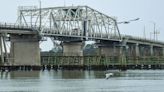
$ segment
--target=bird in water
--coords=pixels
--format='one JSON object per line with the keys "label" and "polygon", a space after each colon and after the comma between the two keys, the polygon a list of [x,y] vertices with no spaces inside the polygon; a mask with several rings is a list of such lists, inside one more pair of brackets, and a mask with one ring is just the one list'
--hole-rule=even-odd
{"label": "bird in water", "polygon": [[113,73],[106,73],[105,76],[106,74],[106,79],[107,79],[112,76],[113,76]]}

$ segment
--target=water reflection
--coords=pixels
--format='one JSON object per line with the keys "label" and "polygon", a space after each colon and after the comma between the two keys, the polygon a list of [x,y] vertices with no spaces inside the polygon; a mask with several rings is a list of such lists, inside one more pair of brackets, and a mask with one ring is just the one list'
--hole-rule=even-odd
{"label": "water reflection", "polygon": [[136,78],[148,78],[146,79],[151,78],[160,78],[160,79],[164,77],[164,71],[160,70],[150,70],[146,71],[142,70],[141,72],[141,70],[129,71],[90,71],[74,70],[71,71],[67,70],[60,70],[56,71],[50,70],[51,71],[46,70],[44,71],[20,71],[4,72],[0,72],[0,79],[17,79],[22,78],[39,79],[49,78],[52,79],[103,79],[105,78],[105,74],[108,73],[114,73],[113,79],[114,78],[120,78],[124,77],[125,78],[130,78],[128,79],[133,78],[133,79]]}
{"label": "water reflection", "polygon": [[101,78],[105,78],[105,71],[88,71],[74,70],[71,71],[67,70],[61,70],[55,71],[51,70],[53,71],[49,71],[45,70],[47,71],[40,71],[40,78],[47,78],[47,77],[51,79],[89,79],[98,78],[96,79]]}
{"label": "water reflection", "polygon": [[[144,92],[142,91],[149,92],[153,92],[157,91],[159,92],[163,92],[164,88],[163,89],[164,81],[164,71],[162,70],[152,70],[146,71],[142,70],[126,71],[86,71],[75,70],[71,71],[64,70],[52,71],[54,70],[49,71],[45,70],[46,71],[22,71],[4,72],[0,72],[0,92]],[[105,78],[105,73],[107,73],[110,72],[114,73],[114,76],[110,78],[107,81]]]}
{"label": "water reflection", "polygon": [[39,78],[39,75],[40,71],[12,71],[14,72],[10,72],[10,79],[24,78]]}
{"label": "water reflection", "polygon": [[70,71],[64,70],[66,71],[61,71],[62,73],[62,78],[65,79],[84,79],[85,78],[85,74],[84,71],[77,71],[79,70]]}
{"label": "water reflection", "polygon": [[0,79],[10,79],[10,72],[0,72]]}

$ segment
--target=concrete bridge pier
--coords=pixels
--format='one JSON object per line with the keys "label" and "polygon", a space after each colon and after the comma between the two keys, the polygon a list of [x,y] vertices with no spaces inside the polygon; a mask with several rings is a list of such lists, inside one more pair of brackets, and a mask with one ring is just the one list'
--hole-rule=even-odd
{"label": "concrete bridge pier", "polygon": [[160,55],[159,54],[159,48],[156,48],[155,50],[154,46],[144,45],[137,43],[127,43],[125,50],[126,48],[126,55],[130,57],[141,57],[139,56],[143,57],[148,56],[153,56],[155,53],[156,50],[156,54]]}
{"label": "concrete bridge pier", "polygon": [[7,51],[6,42],[5,40],[6,36],[5,34],[0,34],[0,65],[6,65],[8,62],[8,55]]}
{"label": "concrete bridge pier", "polygon": [[10,64],[13,65],[41,65],[40,62],[40,55],[39,40],[37,35],[23,35],[15,34],[11,34],[10,37],[11,44],[10,53]]}
{"label": "concrete bridge pier", "polygon": [[150,50],[150,46],[149,45],[145,45],[141,44],[139,46],[139,51],[140,57],[145,57],[150,56],[153,51]]}
{"label": "concrete bridge pier", "polygon": [[135,43],[137,44],[132,44],[128,43],[126,46],[126,52],[128,57],[136,57],[134,58],[139,57],[139,44]]}
{"label": "concrete bridge pier", "polygon": [[63,55],[66,56],[83,56],[83,47],[85,43],[81,41],[79,42],[64,42],[62,43],[63,51]]}
{"label": "concrete bridge pier", "polygon": [[137,42],[135,45],[135,56],[138,57],[140,56],[139,48],[139,44]]}
{"label": "concrete bridge pier", "polygon": [[3,39],[1,35],[0,38],[0,65],[3,65],[5,61],[4,58],[3,45],[2,39]]}
{"label": "concrete bridge pier", "polygon": [[97,42],[96,44],[98,47],[98,53],[99,55],[110,56],[119,56],[121,52],[120,51],[121,48],[120,47],[119,43],[111,42]]}
{"label": "concrete bridge pier", "polygon": [[115,47],[111,45],[105,46],[98,45],[100,46],[98,46],[99,50],[98,51],[99,55],[110,56],[116,56],[116,54],[120,54],[120,51]]}
{"label": "concrete bridge pier", "polygon": [[164,58],[164,46],[162,49],[162,55]]}
{"label": "concrete bridge pier", "polygon": [[[71,41],[69,42],[64,42],[62,43],[63,51],[63,56],[83,56],[83,48],[85,44],[83,41]],[[85,64],[84,63],[82,58],[79,63],[81,65]]]}
{"label": "concrete bridge pier", "polygon": [[160,57],[158,56],[163,56],[163,48],[161,47],[154,46],[153,50],[154,56]]}
{"label": "concrete bridge pier", "polygon": [[150,47],[150,56],[154,56],[154,48],[151,44]]}

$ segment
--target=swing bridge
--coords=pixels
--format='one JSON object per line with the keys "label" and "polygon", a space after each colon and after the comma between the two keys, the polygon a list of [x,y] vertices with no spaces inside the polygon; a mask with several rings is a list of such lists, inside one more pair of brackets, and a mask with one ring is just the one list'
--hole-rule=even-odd
{"label": "swing bridge", "polygon": [[[38,8],[37,7],[29,8],[19,7],[18,11],[18,15],[17,22],[14,24],[4,23],[0,23],[0,38],[1,64],[14,65],[40,65],[40,53],[39,42],[45,37],[50,37],[53,41],[57,40],[62,42],[63,52],[63,56],[83,56],[83,47],[85,41],[95,41],[97,46],[99,50],[99,55],[111,56],[115,56],[123,54],[122,50],[125,46],[127,56],[136,56],[134,57],[145,56],[159,56],[164,57],[164,42],[157,41],[153,40],[126,35],[121,35],[118,27],[118,23],[116,17],[112,17],[102,13],[90,7],[86,6],[69,6],[67,7],[60,7]],[[9,53],[7,52],[6,41],[10,41],[10,49]],[[81,64],[83,64],[83,60],[80,60]]]}

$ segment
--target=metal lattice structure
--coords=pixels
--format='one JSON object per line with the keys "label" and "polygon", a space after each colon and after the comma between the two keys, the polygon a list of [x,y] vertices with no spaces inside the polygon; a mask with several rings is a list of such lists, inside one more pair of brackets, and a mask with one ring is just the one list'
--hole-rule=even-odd
{"label": "metal lattice structure", "polygon": [[87,6],[71,6],[69,7],[61,7],[41,8],[35,8],[31,9],[19,8],[18,24],[21,25],[30,26],[33,28],[38,28],[40,35],[45,36],[57,36],[76,37],[84,38],[99,39],[119,39],[121,38],[120,35],[116,20],[117,19],[108,16],[98,11]]}

